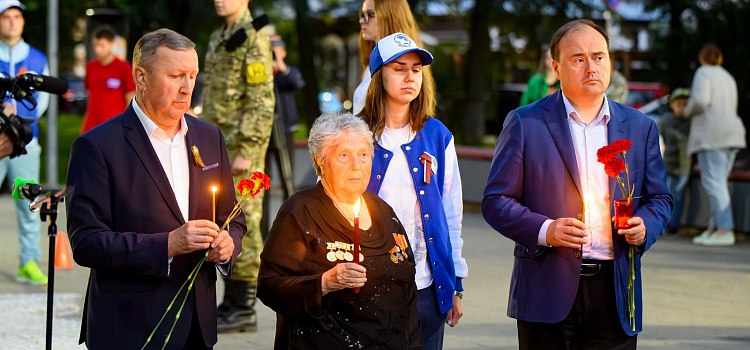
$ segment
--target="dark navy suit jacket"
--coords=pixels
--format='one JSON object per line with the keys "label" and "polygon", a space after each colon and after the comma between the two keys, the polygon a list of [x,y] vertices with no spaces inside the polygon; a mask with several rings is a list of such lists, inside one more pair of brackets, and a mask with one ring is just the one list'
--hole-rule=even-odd
{"label": "dark navy suit jacket", "polygon": [[[90,349],[140,349],[178,290],[204,253],[200,251],[174,257],[168,272],[167,242],[169,233],[185,223],[167,177],[143,127],[131,105],[125,112],[80,136],[72,145],[66,185],[73,187],[73,195],[67,199],[67,223],[74,259],[78,264],[91,269],[84,309],[80,342],[85,342]],[[212,219],[211,185],[217,185],[217,224],[225,221],[235,202],[235,193],[223,136],[218,128],[185,114],[188,129],[186,140],[190,172],[189,219]],[[206,263],[199,272],[192,290],[169,342],[168,349],[183,349],[196,311],[205,345],[212,346],[217,340],[215,281],[217,277],[214,263]],[[181,295],[147,348],[160,349],[182,299]],[[230,268],[241,249],[241,239],[245,232],[244,216],[240,215],[228,228],[235,247]],[[197,145],[206,167],[201,169],[193,159],[190,148]]]}
{"label": "dark navy suit jacket", "polygon": [[[514,253],[515,258],[508,304],[508,317],[533,322],[555,323],[563,320],[571,310],[575,298],[580,275],[581,257],[577,249],[537,246],[538,233],[545,220],[569,217],[581,219],[583,208],[581,186],[574,147],[561,93],[557,92],[534,103],[510,112],[497,142],[482,205],[484,219],[497,231],[516,242]],[[666,174],[660,153],[657,128],[654,122],[635,109],[610,101],[610,119],[607,130],[609,144],[616,140],[627,139],[634,142],[626,157],[634,190],[634,215],[642,218],[646,228],[646,241],[637,248],[635,292],[636,316],[636,331],[633,332],[627,317],[628,242],[613,231],[615,274],[615,296],[623,329],[630,335],[640,332],[642,319],[640,259],[663,232],[670,217],[672,206],[672,199],[665,182]],[[615,188],[615,179],[609,178],[609,198],[622,198],[621,190]]]}

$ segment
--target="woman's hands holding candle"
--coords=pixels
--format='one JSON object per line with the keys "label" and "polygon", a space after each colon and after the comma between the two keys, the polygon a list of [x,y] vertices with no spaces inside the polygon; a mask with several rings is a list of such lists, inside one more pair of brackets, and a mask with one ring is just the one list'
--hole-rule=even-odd
{"label": "woman's hands holding candle", "polygon": [[323,295],[325,295],[331,292],[348,288],[362,287],[367,280],[365,267],[355,263],[339,263],[334,267],[323,273],[321,280],[321,284]]}

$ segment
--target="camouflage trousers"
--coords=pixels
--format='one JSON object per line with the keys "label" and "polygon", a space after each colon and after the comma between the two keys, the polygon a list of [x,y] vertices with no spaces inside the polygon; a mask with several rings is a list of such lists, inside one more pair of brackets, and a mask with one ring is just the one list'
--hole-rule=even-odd
{"label": "camouflage trousers", "polygon": [[[245,202],[242,208],[246,221],[247,231],[242,240],[242,251],[236,260],[233,268],[231,280],[250,282],[252,284],[256,284],[260,265],[260,257],[263,247],[263,241],[260,228],[260,224],[263,212],[262,207],[265,191],[261,191],[256,197]],[[235,197],[240,198],[240,194],[236,187],[241,179],[250,177],[253,171],[264,171],[265,167],[265,148],[261,154],[254,155],[251,160],[251,164],[250,173],[243,175],[233,177],[235,185]],[[228,150],[229,159],[232,163],[238,153],[238,151]]]}

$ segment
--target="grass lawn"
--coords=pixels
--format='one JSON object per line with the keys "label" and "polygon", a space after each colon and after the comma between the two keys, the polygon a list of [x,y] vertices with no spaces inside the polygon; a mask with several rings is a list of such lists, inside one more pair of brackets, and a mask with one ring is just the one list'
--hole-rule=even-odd
{"label": "grass lawn", "polygon": [[[58,117],[58,162],[57,171],[59,184],[64,184],[66,180],[67,169],[71,145],[78,136],[82,126],[83,116],[75,114],[60,113]],[[40,183],[46,183],[46,156],[47,150],[46,146],[47,124],[47,118],[43,117],[40,121],[40,136],[39,141],[42,147],[40,179]]]}

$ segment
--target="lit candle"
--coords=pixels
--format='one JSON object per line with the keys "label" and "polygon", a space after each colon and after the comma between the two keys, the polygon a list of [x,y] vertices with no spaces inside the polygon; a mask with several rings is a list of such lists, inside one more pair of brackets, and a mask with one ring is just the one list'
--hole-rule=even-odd
{"label": "lit candle", "polygon": [[217,186],[213,186],[211,187],[212,195],[212,220],[215,224],[216,222],[216,198]]}
{"label": "lit candle", "polygon": [[[361,206],[359,197],[354,206],[354,239],[353,237],[354,243],[354,259],[355,263],[359,264],[360,249],[359,248],[359,215]],[[359,287],[354,288],[354,293],[359,293],[360,289]]]}
{"label": "lit candle", "polygon": [[[587,217],[586,208],[586,203],[588,198],[588,194],[586,194],[584,195],[583,204],[582,222],[584,225],[584,232],[586,232],[586,226],[585,228],[586,222],[586,215]],[[582,254],[584,244],[581,244],[579,250],[581,253]]]}

